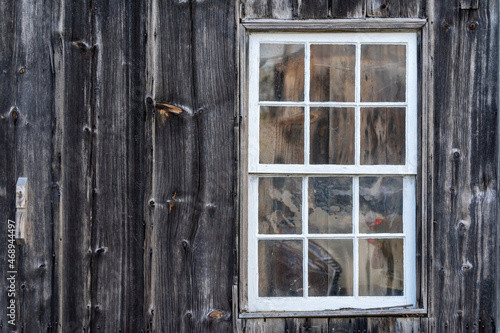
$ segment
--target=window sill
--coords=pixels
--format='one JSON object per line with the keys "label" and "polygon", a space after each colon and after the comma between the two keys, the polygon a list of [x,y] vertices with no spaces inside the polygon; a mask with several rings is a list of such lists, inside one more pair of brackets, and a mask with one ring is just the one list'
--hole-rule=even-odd
{"label": "window sill", "polygon": [[348,309],[325,311],[297,311],[275,312],[242,312],[238,315],[240,319],[265,318],[274,318],[297,317],[338,317],[381,316],[427,316],[427,309],[421,309],[398,307],[396,308],[359,309]]}

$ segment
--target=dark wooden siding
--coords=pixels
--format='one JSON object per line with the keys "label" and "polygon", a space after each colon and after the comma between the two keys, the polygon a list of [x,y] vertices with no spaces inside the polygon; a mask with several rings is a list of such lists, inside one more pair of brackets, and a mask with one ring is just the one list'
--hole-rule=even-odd
{"label": "dark wooden siding", "polygon": [[[182,1],[85,1],[0,0],[2,19],[0,23],[0,219],[14,218],[14,188],[17,177],[28,176],[30,201],[27,243],[18,254],[18,331],[31,332],[127,332],[227,332],[242,330],[249,332],[413,332],[493,332],[496,326],[493,295],[498,285],[494,264],[497,241],[497,187],[498,36],[498,2],[491,0],[472,1],[334,0],[301,1],[251,0],[237,2],[228,0]],[[428,19],[422,46],[428,70],[422,74],[425,118],[429,145],[426,154],[428,202],[422,202],[427,212],[427,246],[428,316],[418,317],[292,318],[234,320],[232,292],[233,277],[237,275],[237,173],[238,53],[238,18],[317,19],[397,17]],[[0,332],[8,331],[5,312],[7,297],[0,297]],[[6,245],[0,247],[0,271],[6,269]]]}

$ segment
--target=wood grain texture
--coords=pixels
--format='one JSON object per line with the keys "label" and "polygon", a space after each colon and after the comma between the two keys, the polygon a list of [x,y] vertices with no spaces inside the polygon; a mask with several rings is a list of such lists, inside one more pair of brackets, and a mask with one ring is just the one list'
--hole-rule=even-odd
{"label": "wood grain texture", "polygon": [[[243,10],[242,16],[246,18],[302,19],[324,19],[328,18],[341,19],[346,18],[350,19],[357,18],[375,17],[382,18],[417,18],[423,16],[423,7],[426,3],[422,0],[414,1],[408,1],[400,0],[396,1],[380,0],[354,1],[332,0],[305,1],[293,0],[283,1],[271,0],[242,0]],[[478,1],[476,0],[460,0],[463,2]]]}
{"label": "wood grain texture", "polygon": [[[26,245],[19,247],[17,255],[18,265],[16,301],[19,305],[17,314],[18,324],[17,329],[34,332],[47,330],[51,325],[52,311],[56,310],[51,307],[53,275],[53,259],[51,194],[52,174],[52,129],[54,114],[54,80],[52,70],[50,48],[48,44],[51,34],[51,6],[41,1],[17,1],[13,9],[15,14],[15,27],[11,33],[14,55],[14,60],[7,72],[16,71],[14,86],[11,97],[12,105],[16,107],[18,116],[13,135],[10,139],[15,143],[14,151],[15,157],[10,166],[15,169],[15,178],[8,181],[15,182],[18,177],[27,177],[29,182],[28,195],[31,199],[27,210]],[[6,192],[13,195],[13,187]]]}
{"label": "wood grain texture", "polygon": [[55,27],[59,27],[54,33],[52,47],[54,54],[55,96],[55,109],[56,113],[53,160],[54,166],[54,205],[55,281],[53,288],[58,291],[58,296],[53,305],[57,310],[52,323],[58,332],[87,330],[90,324],[92,303],[90,289],[90,269],[93,250],[91,245],[92,203],[93,192],[92,187],[93,168],[92,163],[92,153],[95,128],[93,101],[93,67],[95,55],[94,40],[92,36],[90,1],[80,2],[62,2],[59,8],[54,8]]}
{"label": "wood grain texture", "polygon": [[177,114],[167,113],[156,107],[151,130],[153,134],[153,170],[150,197],[154,202],[148,225],[147,241],[152,249],[151,288],[152,330],[160,332],[232,332],[231,296],[235,262],[234,225],[235,214],[233,192],[236,180],[233,130],[237,81],[235,62],[235,23],[226,18],[235,17],[233,1],[183,2],[159,1],[152,3],[148,11],[152,15],[148,29],[148,49],[152,51],[147,56],[148,85],[155,102],[179,107],[183,112]]}
{"label": "wood grain texture", "polygon": [[263,18],[286,19],[291,19],[295,18],[302,19],[314,19],[327,18],[329,15],[329,1],[327,0],[306,1],[294,0],[288,0],[284,1],[280,0],[245,0],[241,2],[243,6],[243,17],[250,18]]}
{"label": "wood grain texture", "polygon": [[[0,60],[0,108],[0,157],[0,201],[0,205],[1,219],[0,224],[3,244],[7,245],[7,220],[15,220],[15,195],[16,177],[15,148],[16,140],[15,136],[17,124],[17,111],[15,108],[15,84],[18,75],[16,66],[15,55],[15,46],[14,42],[16,37],[15,28],[15,9],[16,1],[6,0],[0,1],[0,10],[2,13],[2,20],[0,20]],[[7,309],[8,301],[6,289],[7,288],[3,287],[0,299],[0,332],[7,331],[12,328],[7,325]],[[7,246],[0,246],[0,264],[2,268],[2,278],[6,278],[4,271],[7,266]]]}
{"label": "wood grain texture", "polygon": [[[434,147],[433,214],[431,226],[431,262],[429,291],[440,290],[440,297],[432,297],[429,310],[435,321],[429,322],[428,331],[443,331],[464,332],[468,330],[493,331],[495,326],[492,309],[494,300],[491,296],[495,288],[496,280],[493,265],[496,224],[495,200],[496,195],[495,137],[498,131],[495,120],[498,107],[498,62],[490,59],[498,59],[498,4],[493,1],[483,1],[479,11],[457,11],[446,3],[435,1],[431,30],[432,84],[430,93],[435,97],[431,106],[435,111],[433,127],[434,133]],[[456,86],[448,83],[457,82]]]}
{"label": "wood grain texture", "polygon": [[94,112],[95,130],[93,145],[92,166],[94,174],[93,185],[95,192],[93,196],[92,211],[91,248],[93,252],[91,263],[92,331],[104,331],[108,332],[131,331],[137,332],[144,329],[143,305],[144,301],[143,261],[144,229],[144,179],[150,175],[143,171],[145,98],[144,93],[145,43],[144,31],[145,7],[142,2],[132,1],[95,3],[94,12],[94,37],[96,44],[94,83],[95,82]]}
{"label": "wood grain texture", "polygon": [[417,17],[421,17],[423,13],[423,6],[425,5],[425,1],[421,0],[413,1],[408,1],[400,0],[396,1],[384,0],[367,0],[366,17],[398,17],[402,18]]}

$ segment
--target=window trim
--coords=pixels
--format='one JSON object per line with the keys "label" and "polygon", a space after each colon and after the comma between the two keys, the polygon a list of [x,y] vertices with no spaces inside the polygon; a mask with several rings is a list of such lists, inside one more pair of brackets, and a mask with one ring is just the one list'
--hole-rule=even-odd
{"label": "window trim", "polygon": [[[421,142],[420,138],[426,130],[421,112],[423,100],[422,90],[423,86],[421,78],[425,69],[421,60],[421,52],[426,50],[418,48],[426,29],[422,29],[427,21],[423,19],[378,19],[356,20],[312,20],[306,21],[260,20],[251,20],[243,20],[240,29],[241,48],[240,53],[240,115],[241,119],[240,136],[241,144],[238,153],[241,157],[239,186],[240,228],[240,234],[239,241],[240,247],[239,298],[239,318],[286,317],[304,316],[309,317],[332,317],[336,316],[423,315],[427,313],[424,262],[426,262],[425,253],[425,232],[423,228],[426,212],[421,207],[420,203],[425,201],[426,196],[421,176],[426,168],[420,158],[426,155],[423,151],[425,144],[417,149],[418,155],[418,164],[411,167],[417,175],[415,187],[417,196],[416,201],[417,206],[415,227],[416,231],[416,264],[417,282],[415,286],[417,299],[416,307],[412,308],[401,306],[382,308],[330,310],[322,311],[309,311],[249,312],[248,307],[248,207],[248,190],[247,176],[253,172],[273,174],[272,170],[249,169],[249,164],[247,159],[249,146],[248,134],[249,84],[250,74],[248,70],[249,62],[253,55],[248,55],[249,45],[249,35],[253,32],[309,32],[313,31],[336,32],[368,32],[417,32],[417,67],[420,69],[417,74],[417,105],[418,125],[417,142]],[[406,175],[411,174],[406,170],[388,170],[385,172],[396,175],[402,171]],[[319,170],[304,171],[304,173],[320,174],[324,172]],[[363,175],[367,172],[361,169],[356,171]],[[292,168],[296,171],[296,166],[286,166]],[[414,148],[408,147],[407,152]],[[283,174],[283,169],[278,171]]]}

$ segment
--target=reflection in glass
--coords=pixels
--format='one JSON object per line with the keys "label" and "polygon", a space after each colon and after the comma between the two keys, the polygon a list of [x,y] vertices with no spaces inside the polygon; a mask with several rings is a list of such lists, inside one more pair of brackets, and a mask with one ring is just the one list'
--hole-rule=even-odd
{"label": "reflection in glass", "polygon": [[352,233],[352,178],[348,177],[311,177],[309,180],[308,196],[309,202],[309,233]]}
{"label": "reflection in glass", "polygon": [[311,73],[310,86],[310,97],[311,101],[318,101],[353,102],[355,94],[355,70],[356,56],[355,58],[356,49],[355,45],[311,45],[311,62],[310,69]]}
{"label": "reflection in glass", "polygon": [[309,246],[308,253],[309,257],[308,264],[308,274],[309,296],[353,296],[353,239],[341,239],[323,240],[315,239],[309,241]]}
{"label": "reflection in glass", "polygon": [[354,108],[312,107],[310,110],[310,164],[354,164],[355,152],[355,115]]}
{"label": "reflection in glass", "polygon": [[296,177],[264,177],[259,179],[259,197],[258,208],[259,234],[298,234],[302,233],[302,218],[301,214],[302,198],[302,178]]}
{"label": "reflection in glass", "polygon": [[403,233],[402,217],[403,205],[403,177],[359,177],[359,233]]}
{"label": "reflection in glass", "polygon": [[360,139],[361,143],[360,163],[364,165],[405,165],[405,108],[388,108],[380,107],[378,108],[361,108],[361,135]]}
{"label": "reflection in glass", "polygon": [[361,46],[361,102],[404,102],[406,93],[406,45],[370,45],[365,44]]}
{"label": "reflection in glass", "polygon": [[260,44],[260,51],[259,88],[259,101],[303,101],[304,97],[304,44]]}
{"label": "reflection in glass", "polygon": [[304,112],[302,107],[274,107],[262,106],[260,110],[260,125],[259,140],[260,144],[259,159],[260,163],[265,164],[302,164],[304,161]]}
{"label": "reflection in glass", "polygon": [[258,262],[259,284],[259,297],[270,297],[303,296],[303,260],[302,241],[298,240],[287,240],[283,241],[275,240],[260,240],[258,243]]}
{"label": "reflection in glass", "polygon": [[359,239],[359,296],[402,296],[404,287],[403,245],[403,239]]}

